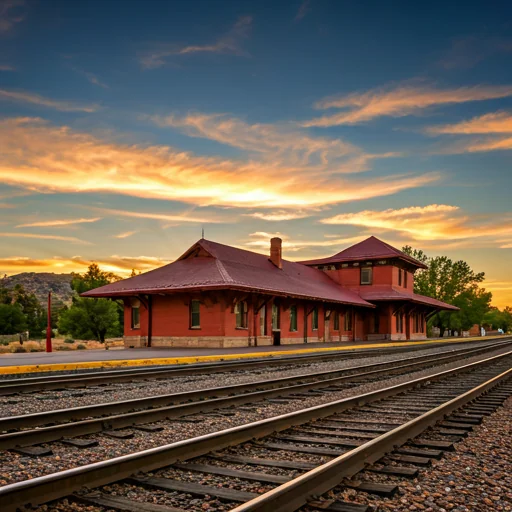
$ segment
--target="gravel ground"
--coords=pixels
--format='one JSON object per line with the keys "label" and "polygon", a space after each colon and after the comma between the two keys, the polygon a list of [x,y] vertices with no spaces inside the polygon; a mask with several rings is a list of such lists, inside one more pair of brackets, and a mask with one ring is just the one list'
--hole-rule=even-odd
{"label": "gravel ground", "polygon": [[[411,356],[417,357],[447,351],[447,347],[436,347],[427,349],[415,351],[413,355],[396,353],[371,357],[343,359],[298,365],[287,365],[244,371],[230,371],[223,373],[198,375],[160,380],[151,380],[126,383],[115,383],[99,386],[90,386],[84,389],[53,390],[42,392],[16,395],[0,399],[0,417],[5,417],[77,407],[154,396],[170,394],[200,389],[208,389],[212,387],[234,385],[318,372],[338,370],[358,366],[384,362]],[[486,344],[482,343],[477,346]]]}
{"label": "gravel ground", "polygon": [[[83,449],[73,448],[57,442],[50,444],[54,455],[37,458],[32,458],[8,451],[0,452],[0,485],[28,479],[66,469],[111,458],[228,428],[317,405],[401,383],[414,378],[423,377],[441,370],[459,366],[459,362],[432,369],[418,372],[374,383],[370,383],[344,391],[327,393],[321,396],[315,396],[301,400],[294,400],[287,403],[257,403],[255,411],[241,411],[237,408],[230,409],[230,416],[195,415],[197,422],[172,421],[154,423],[163,426],[162,432],[148,434],[133,429],[134,438],[121,440],[108,437],[104,434],[99,434],[82,437],[98,440],[99,446]],[[463,362],[470,362],[477,357]]]}
{"label": "gravel ground", "polygon": [[509,398],[495,413],[488,417],[463,440],[455,445],[455,452],[448,452],[443,459],[434,461],[432,467],[421,471],[418,477],[411,480],[374,474],[367,472],[358,475],[358,477],[384,483],[398,483],[399,491],[393,498],[378,498],[351,490],[334,491],[328,494],[330,498],[368,504],[378,508],[379,512],[408,512],[413,511],[436,512],[512,512],[512,398]]}

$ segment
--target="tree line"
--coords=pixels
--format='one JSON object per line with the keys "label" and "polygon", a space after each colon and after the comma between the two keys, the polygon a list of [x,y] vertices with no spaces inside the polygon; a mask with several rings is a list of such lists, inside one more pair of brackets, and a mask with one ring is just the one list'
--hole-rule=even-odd
{"label": "tree line", "polygon": [[463,260],[454,261],[446,256],[429,257],[421,250],[414,249],[409,246],[404,246],[402,251],[425,264],[429,268],[417,270],[414,276],[414,292],[423,295],[434,298],[458,307],[460,311],[440,311],[430,318],[429,325],[439,327],[442,334],[445,329],[461,331],[470,329],[475,324],[484,326],[494,330],[501,329],[505,332],[512,331],[512,307],[507,307],[501,310],[491,305],[492,293],[481,286],[485,279],[485,272],[476,272]]}

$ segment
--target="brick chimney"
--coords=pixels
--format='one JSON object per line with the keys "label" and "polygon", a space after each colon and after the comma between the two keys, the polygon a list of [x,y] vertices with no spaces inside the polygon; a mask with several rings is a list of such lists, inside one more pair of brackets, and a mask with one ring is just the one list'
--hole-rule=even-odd
{"label": "brick chimney", "polygon": [[270,240],[270,260],[277,268],[282,269],[282,242],[281,238],[275,237]]}

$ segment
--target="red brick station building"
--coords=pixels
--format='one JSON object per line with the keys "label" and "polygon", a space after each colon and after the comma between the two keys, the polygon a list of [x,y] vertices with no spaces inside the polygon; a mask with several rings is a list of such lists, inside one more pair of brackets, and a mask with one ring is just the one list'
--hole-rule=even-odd
{"label": "red brick station building", "polygon": [[86,292],[83,296],[123,299],[125,304],[124,341],[126,347],[240,347],[287,344],[371,340],[418,340],[426,338],[426,318],[437,310],[454,310],[458,309],[437,300],[413,293],[414,274],[417,269],[426,268],[424,264],[374,237],[371,237],[330,257],[297,263],[282,259],[281,238],[270,239],[270,257],[203,239],[198,241],[174,262],[149,272]]}

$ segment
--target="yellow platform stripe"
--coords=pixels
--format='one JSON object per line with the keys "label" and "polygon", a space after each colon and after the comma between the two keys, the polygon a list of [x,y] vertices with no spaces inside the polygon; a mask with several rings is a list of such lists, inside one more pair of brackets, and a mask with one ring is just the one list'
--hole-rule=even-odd
{"label": "yellow platform stripe", "polygon": [[309,348],[239,354],[223,354],[169,358],[170,357],[126,360],[115,360],[61,363],[33,365],[17,365],[0,367],[0,374],[28,373],[101,368],[114,368],[132,366],[166,365],[175,364],[189,364],[194,363],[265,357],[274,357],[282,355],[294,355],[334,351],[347,351],[359,349],[397,347],[424,345],[440,343],[453,343],[499,339],[508,336],[501,336],[485,338],[479,337],[410,341],[403,341],[367,344],[327,347],[316,346],[315,348]]}

